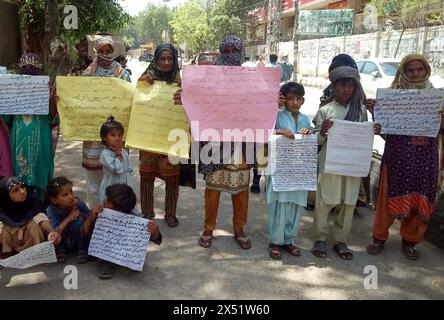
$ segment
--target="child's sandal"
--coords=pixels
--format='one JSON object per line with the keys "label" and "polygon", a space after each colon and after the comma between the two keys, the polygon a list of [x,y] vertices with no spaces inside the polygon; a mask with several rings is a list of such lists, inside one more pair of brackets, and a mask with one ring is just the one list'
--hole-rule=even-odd
{"label": "child's sandal", "polygon": [[280,260],[281,258],[281,254],[279,246],[272,244],[270,244],[269,247],[269,254],[272,259]]}
{"label": "child's sandal", "polygon": [[65,249],[61,248],[56,248],[56,253],[57,263],[65,263],[67,260],[67,253]]}

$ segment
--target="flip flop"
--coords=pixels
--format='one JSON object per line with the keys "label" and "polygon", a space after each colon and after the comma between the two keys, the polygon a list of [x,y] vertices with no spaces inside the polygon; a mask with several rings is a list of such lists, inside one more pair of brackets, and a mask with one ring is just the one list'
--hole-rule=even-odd
{"label": "flip flop", "polygon": [[168,226],[172,228],[177,227],[179,223],[177,218],[175,217],[168,217],[166,216],[164,217],[166,222]]}
{"label": "flip flop", "polygon": [[283,245],[282,248],[288,253],[293,256],[301,256],[301,253],[300,248],[292,244],[288,244],[290,245]]}
{"label": "flip flop", "polygon": [[371,254],[372,255],[379,255],[381,252],[383,250],[385,241],[381,240],[374,239],[367,247],[367,253]]}
{"label": "flip flop", "polygon": [[407,242],[403,241],[402,249],[405,257],[409,260],[418,260],[420,257],[420,253],[418,249],[416,247],[414,243]]}
{"label": "flip flop", "polygon": [[325,258],[327,257],[327,253],[326,242],[324,241],[319,241],[321,240],[317,241],[316,241],[311,251],[314,256],[320,258]]}
{"label": "flip flop", "polygon": [[351,260],[353,259],[353,255],[351,251],[350,251],[345,243],[344,243],[341,242],[334,245],[334,249],[338,255],[338,256],[344,260]]}
{"label": "flip flop", "polygon": [[240,247],[241,248],[245,250],[247,250],[251,248],[252,247],[250,239],[246,237],[238,236],[235,235],[234,237],[236,241]]}
{"label": "flip flop", "polygon": [[281,259],[281,254],[279,246],[272,244],[270,244],[269,247],[269,253],[270,257],[274,259],[279,260]]}
{"label": "flip flop", "polygon": [[210,248],[212,243],[213,236],[211,235],[206,236],[202,235],[199,239],[199,245],[203,247],[204,248]]}

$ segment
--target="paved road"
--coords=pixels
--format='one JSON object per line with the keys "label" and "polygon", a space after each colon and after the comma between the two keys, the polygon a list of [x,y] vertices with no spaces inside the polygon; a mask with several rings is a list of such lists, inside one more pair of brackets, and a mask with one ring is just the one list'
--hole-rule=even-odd
{"label": "paved road", "polygon": [[[37,266],[27,270],[0,270],[0,299],[207,299],[440,299],[444,298],[444,251],[426,242],[421,243],[422,259],[414,262],[405,260],[401,252],[401,243],[398,224],[391,231],[391,238],[382,254],[376,258],[365,253],[365,247],[370,240],[373,212],[361,207],[355,218],[349,246],[355,253],[354,261],[343,261],[330,250],[327,260],[315,258],[309,251],[313,244],[311,233],[313,212],[306,212],[302,220],[297,242],[302,249],[302,257],[294,257],[284,254],[281,262],[268,257],[266,213],[264,193],[250,195],[248,224],[245,231],[251,236],[253,248],[247,251],[241,250],[233,239],[231,199],[226,195],[222,195],[215,240],[211,249],[203,249],[197,244],[203,223],[203,205],[204,183],[199,177],[197,189],[181,188],[178,207],[179,228],[171,229],[163,222],[164,183],[156,180],[155,191],[156,220],[160,226],[164,241],[160,247],[150,243],[143,273],[135,272],[125,269],[117,269],[112,280],[104,281],[96,278],[97,262],[92,262],[82,265],[75,265],[75,256],[69,256],[68,264],[78,267],[78,290],[68,290],[64,289],[64,265]],[[81,142],[62,142],[58,146],[56,157],[56,175],[65,175],[74,182],[74,191],[80,198],[85,199],[85,181],[81,165]],[[364,268],[369,265],[375,265],[378,271],[378,290],[364,289]],[[130,158],[136,173],[134,183],[138,194],[137,152],[131,149]],[[320,95],[318,89],[307,89],[307,108],[310,100]],[[314,115],[315,107],[305,111]]]}

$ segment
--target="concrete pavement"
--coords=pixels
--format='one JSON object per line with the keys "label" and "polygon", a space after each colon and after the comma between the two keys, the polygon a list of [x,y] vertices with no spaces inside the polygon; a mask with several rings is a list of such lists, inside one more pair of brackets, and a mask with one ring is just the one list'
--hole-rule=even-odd
{"label": "concrete pavement", "polygon": [[[363,208],[359,208],[359,214],[354,217],[354,223],[349,245],[356,255],[353,261],[344,261],[335,255],[329,242],[328,259],[316,259],[310,252],[313,242],[311,235],[313,212],[305,212],[296,242],[302,249],[302,257],[292,257],[284,252],[282,261],[272,260],[268,255],[266,208],[264,193],[250,195],[248,224],[245,230],[252,240],[253,248],[247,251],[241,250],[233,239],[231,201],[228,195],[222,195],[215,240],[211,249],[200,248],[198,240],[203,224],[204,184],[200,177],[197,190],[181,187],[178,208],[179,228],[171,229],[163,222],[164,183],[156,180],[155,195],[156,221],[160,226],[164,241],[160,247],[150,242],[143,272],[133,272],[127,269],[117,269],[112,280],[100,280],[96,276],[98,262],[92,262],[82,265],[75,265],[75,255],[70,256],[67,265],[78,267],[78,290],[68,290],[64,289],[65,265],[38,266],[25,270],[0,270],[0,299],[212,299],[412,299],[444,299],[444,251],[424,241],[419,247],[423,257],[418,261],[407,261],[402,254],[398,224],[391,231],[391,238],[382,254],[377,257],[366,254],[365,248],[371,237],[371,228],[373,220],[373,211]],[[86,199],[84,174],[81,165],[81,142],[60,142],[57,150],[56,161],[56,175],[65,175],[74,182],[74,191],[81,199]],[[374,265],[378,271],[378,290],[364,289],[364,267]],[[137,156],[136,150],[131,150],[130,157],[137,174]],[[133,181],[138,194],[138,173]]]}

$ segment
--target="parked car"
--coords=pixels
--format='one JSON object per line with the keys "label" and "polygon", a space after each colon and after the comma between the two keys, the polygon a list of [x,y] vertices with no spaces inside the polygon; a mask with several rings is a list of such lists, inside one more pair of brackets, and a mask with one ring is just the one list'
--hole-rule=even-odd
{"label": "parked car", "polygon": [[139,58],[139,61],[142,61],[140,62],[144,61],[149,63],[152,59],[153,56],[150,54],[144,53],[146,54],[142,54]]}
{"label": "parked car", "polygon": [[[380,88],[390,88],[400,64],[401,59],[377,58],[360,60],[356,61],[360,73],[362,86],[368,98],[375,98],[377,89]],[[435,88],[440,88],[444,87],[444,79],[436,75],[430,77],[430,80]]]}
{"label": "parked car", "polygon": [[204,52],[200,52],[197,56],[195,60],[196,65],[213,65],[216,60],[220,55],[220,53],[218,52],[214,52],[206,51]]}
{"label": "parked car", "polygon": [[368,59],[364,60],[356,61],[361,78],[361,82],[365,93],[368,98],[376,98],[376,92],[378,88],[389,88],[394,79],[400,64],[400,59]]}

